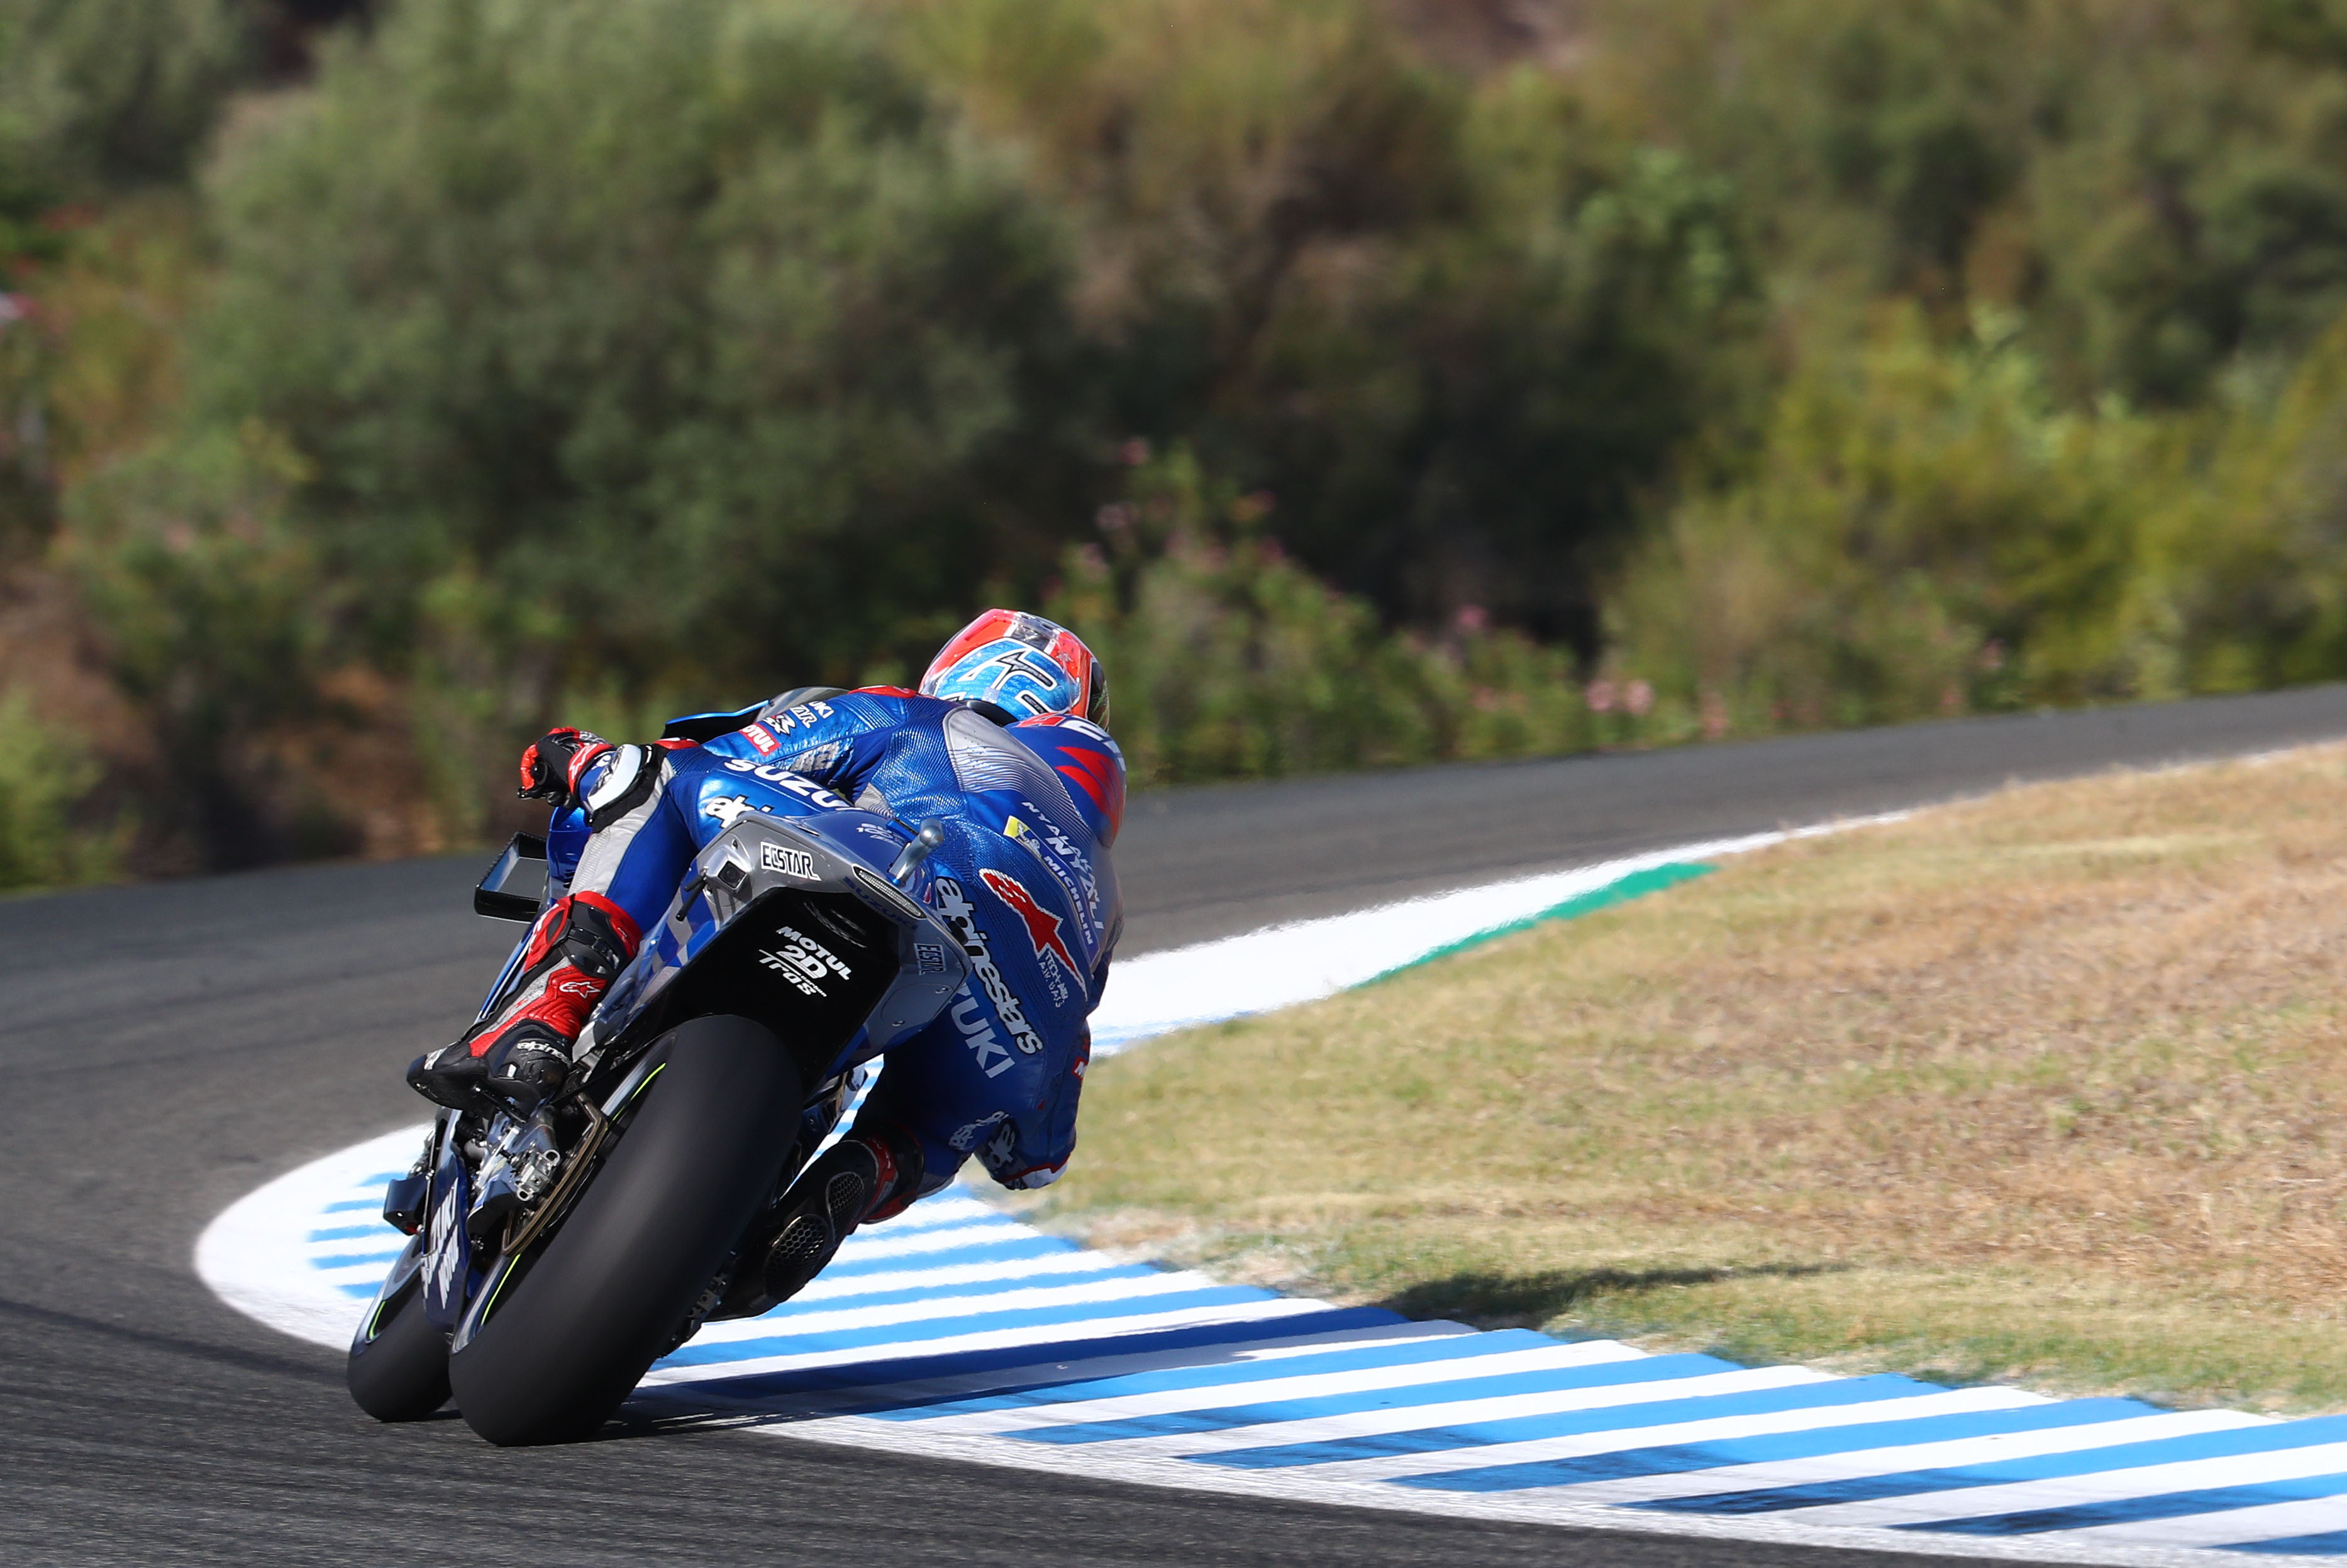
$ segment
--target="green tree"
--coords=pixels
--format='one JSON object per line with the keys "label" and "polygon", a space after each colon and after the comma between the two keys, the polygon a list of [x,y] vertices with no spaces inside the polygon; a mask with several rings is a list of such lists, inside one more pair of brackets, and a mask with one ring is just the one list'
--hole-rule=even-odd
{"label": "green tree", "polygon": [[1731,189],[1686,160],[1590,121],[1580,88],[1529,67],[1481,79],[1434,65],[1379,8],[1343,0],[1198,5],[1189,0],[899,0],[912,53],[988,132],[1022,149],[1035,187],[1082,223],[1081,300],[1103,354],[1102,393],[1129,431],[1191,444],[1210,467],[1278,496],[1277,534],[1313,570],[1374,602],[1387,619],[1436,627],[1475,606],[1543,633],[1594,643],[1593,569],[1635,522],[1635,500],[1735,382],[1754,283]]}
{"label": "green tree", "polygon": [[998,159],[959,134],[848,8],[788,0],[410,0],[368,38],[330,44],[314,93],[282,106],[230,146],[210,185],[225,261],[216,304],[198,328],[198,407],[215,422],[258,418],[286,437],[309,474],[296,498],[330,578],[356,586],[351,610],[372,657],[395,670],[536,671],[500,701],[504,728],[538,723],[559,692],[617,682],[636,693],[854,675],[879,651],[932,637],[963,613],[971,581],[1050,554],[1053,529],[1025,499],[1051,488],[1048,432],[1068,350],[1062,234]]}
{"label": "green tree", "polygon": [[220,113],[228,93],[248,77],[251,56],[247,7],[234,0],[0,0],[0,169],[39,186],[49,199],[87,201],[122,188],[184,179]]}

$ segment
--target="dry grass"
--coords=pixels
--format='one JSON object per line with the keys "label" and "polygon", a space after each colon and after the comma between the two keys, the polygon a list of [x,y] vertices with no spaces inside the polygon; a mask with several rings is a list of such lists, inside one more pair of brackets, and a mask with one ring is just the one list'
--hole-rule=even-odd
{"label": "dry grass", "polygon": [[1774,848],[1631,906],[1504,939],[1321,1004],[1171,1040],[1100,1066],[1088,1086],[1082,1152],[1043,1212],[1106,1243],[1415,1311],[1712,1346],[1747,1358],[1795,1358],[2291,1409],[2347,1407],[2347,1243],[2342,1243],[2347,1097],[2347,749],[2321,748],[2258,762],[2024,788],[1893,825]]}

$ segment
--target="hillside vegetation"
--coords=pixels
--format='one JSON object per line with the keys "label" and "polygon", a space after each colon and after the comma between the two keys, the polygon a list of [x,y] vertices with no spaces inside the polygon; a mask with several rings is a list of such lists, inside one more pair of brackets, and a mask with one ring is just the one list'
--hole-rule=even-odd
{"label": "hillside vegetation", "polygon": [[2347,987],[2347,748],[2324,747],[2261,761],[2037,786],[1726,861],[1711,875],[1614,909],[1503,938],[1317,1004],[1173,1038],[1099,1064],[1087,1080],[1083,1147],[1042,1210],[1100,1242],[1403,1310],[1849,1368],[2294,1409],[2346,1409],[2347,1063],[2337,1048]]}
{"label": "hillside vegetation", "polygon": [[2340,432],[2347,383],[2347,10],[2333,0],[0,0],[0,747],[77,758],[74,790],[11,791],[0,881],[154,869],[446,845],[482,835],[512,744],[557,714],[619,729],[794,682],[903,677],[982,600],[1048,603],[1110,652],[1122,735],[1146,784],[2239,690],[2347,674]]}

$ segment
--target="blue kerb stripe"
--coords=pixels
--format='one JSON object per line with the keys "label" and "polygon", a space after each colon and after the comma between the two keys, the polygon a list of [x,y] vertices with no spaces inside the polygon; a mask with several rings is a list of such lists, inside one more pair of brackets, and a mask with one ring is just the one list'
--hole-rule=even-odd
{"label": "blue kerb stripe", "polygon": [[1269,1359],[1194,1365],[1079,1381],[1043,1382],[1017,1389],[992,1389],[979,1396],[949,1395],[862,1407],[845,1412],[907,1420],[1222,1386],[1316,1374],[1462,1360],[1553,1346],[1557,1342],[1524,1329],[1345,1346]]}
{"label": "blue kerb stripe", "polygon": [[383,1201],[380,1196],[372,1198],[360,1198],[338,1201],[323,1205],[320,1213],[337,1213],[364,1210],[379,1210]]}
{"label": "blue kerb stripe", "polygon": [[1993,1536],[2029,1534],[2211,1513],[2287,1501],[2313,1500],[2347,1494],[2347,1474],[2334,1474],[2055,1507],[1958,1520],[1901,1523],[1896,1528],[1946,1533]]}
{"label": "blue kerb stripe", "polygon": [[1703,1355],[1679,1355],[1479,1377],[1470,1375],[1440,1381],[1264,1403],[1138,1416],[1133,1419],[1024,1429],[1010,1435],[1030,1441],[1072,1444],[1210,1431],[1345,1415],[1375,1409],[1404,1409],[1470,1399],[1660,1381],[1736,1370],[1728,1363]]}
{"label": "blue kerb stripe", "polygon": [[380,1282],[372,1285],[343,1284],[337,1287],[341,1292],[356,1299],[370,1300],[376,1295],[380,1287]]}
{"label": "blue kerb stripe", "polygon": [[[2132,1400],[2112,1399],[2045,1403],[2015,1409],[1863,1423],[1808,1430],[1399,1478],[1399,1483],[1436,1491],[1498,1491],[1718,1470],[1734,1466],[1786,1461],[1970,1438],[2098,1423],[2154,1414],[2151,1408]],[[1648,1501],[1634,1505],[1667,1511],[1732,1513],[1764,1511],[1770,1491],[1759,1490]]]}
{"label": "blue kerb stripe", "polygon": [[323,1228],[311,1231],[305,1239],[311,1243],[373,1237],[391,1230],[390,1226],[379,1222],[374,1224]]}
{"label": "blue kerb stripe", "polygon": [[1277,1298],[1266,1292],[1245,1287],[1227,1286],[1180,1291],[1120,1300],[960,1316],[823,1334],[778,1335],[700,1347],[687,1345],[659,1364],[671,1367],[712,1365],[796,1352],[815,1352],[891,1345],[969,1334],[1104,1319],[1189,1308],[1255,1304]]}
{"label": "blue kerb stripe", "polygon": [[1247,1319],[965,1351],[914,1355],[868,1362],[696,1380],[691,1391],[744,1400],[761,1400],[793,1395],[870,1390],[996,1372],[1031,1370],[1040,1380],[1061,1381],[1087,1361],[1227,1348],[1238,1354],[1293,1339],[1400,1324],[1406,1320],[1383,1309],[1358,1307],[1298,1314],[1273,1320]]}
{"label": "blue kerb stripe", "polygon": [[982,1209],[978,1211],[893,1220],[861,1233],[867,1238],[875,1241],[962,1227],[983,1228],[1020,1228],[1019,1223],[1008,1215],[990,1210]]}
{"label": "blue kerb stripe", "polygon": [[1755,1493],[1737,1512],[1756,1512],[1863,1501],[2027,1481],[2052,1480],[2175,1461],[2270,1451],[2347,1439],[2347,1416],[2226,1430],[2059,1454],[1998,1460],[1991,1463],[1814,1483]]}
{"label": "blue kerb stripe", "polygon": [[313,1267],[323,1269],[356,1266],[368,1263],[387,1263],[397,1256],[405,1245],[405,1238],[401,1238],[398,1244],[384,1249],[362,1253],[313,1255],[307,1260]]}
{"label": "blue kerb stripe", "polygon": [[2255,1554],[2334,1555],[2347,1554],[2347,1529],[2250,1542],[2235,1543],[2211,1549]]}
{"label": "blue kerb stripe", "polygon": [[1081,1252],[1081,1248],[1055,1237],[1041,1235],[1011,1235],[997,1241],[975,1242],[963,1246],[902,1256],[842,1260],[823,1270],[821,1278],[831,1280],[904,1271],[923,1270],[977,1263],[1014,1261]]}
{"label": "blue kerb stripe", "polygon": [[1941,1389],[1891,1374],[1860,1378],[1837,1379],[1749,1392],[1645,1402],[1442,1428],[1186,1456],[1191,1461],[1248,1469],[1266,1469],[1460,1450],[1501,1443],[1667,1425],[1733,1416],[1767,1414],[1943,1392]]}
{"label": "blue kerb stripe", "polygon": [[808,1315],[919,1302],[934,1298],[948,1291],[954,1296],[984,1296],[1030,1289],[1053,1288],[1067,1285],[1141,1277],[1162,1277],[1161,1271],[1144,1265],[1132,1265],[1059,1273],[983,1280],[948,1287],[916,1285],[893,1289],[789,1303],[763,1315],[765,1320],[783,1324]]}

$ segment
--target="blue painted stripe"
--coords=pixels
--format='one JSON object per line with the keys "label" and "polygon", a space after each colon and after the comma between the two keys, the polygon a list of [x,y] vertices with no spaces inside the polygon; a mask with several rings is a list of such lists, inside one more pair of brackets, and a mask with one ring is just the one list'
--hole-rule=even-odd
{"label": "blue painted stripe", "polygon": [[[2200,1433],[2052,1455],[2016,1458],[1981,1464],[1820,1482],[1758,1492],[1731,1508],[1706,1512],[1768,1512],[2030,1481],[2054,1480],[2168,1462],[2270,1451],[2347,1439],[2347,1417],[2330,1417]],[[1645,1504],[1647,1508],[1698,1508],[1694,1501],[1684,1504]]]}
{"label": "blue painted stripe", "polygon": [[405,1245],[405,1238],[400,1238],[398,1243],[383,1249],[360,1253],[336,1254],[314,1255],[307,1260],[312,1266],[322,1269],[353,1266],[371,1263],[387,1263],[397,1257]]}
{"label": "blue painted stripe", "polygon": [[379,1288],[380,1282],[369,1285],[343,1284],[336,1286],[342,1293],[359,1300],[370,1300],[374,1298]]}
{"label": "blue painted stripe", "polygon": [[1252,1361],[1217,1361],[1072,1382],[1061,1380],[994,1389],[980,1395],[951,1395],[874,1404],[843,1412],[910,1420],[1079,1401],[1238,1385],[1267,1379],[1457,1360],[1466,1362],[1484,1357],[1553,1346],[1556,1341],[1523,1329],[1330,1347],[1324,1350]]}
{"label": "blue painted stripe", "polygon": [[[1098,1336],[981,1349],[903,1356],[873,1361],[696,1380],[692,1391],[747,1401],[837,1392],[858,1392],[995,1373],[1030,1373],[1040,1386],[1064,1378],[1084,1362],[1200,1350],[1241,1354],[1289,1339],[1393,1326],[1406,1320],[1378,1308],[1357,1307],[1293,1315],[1267,1322],[1256,1319],[1188,1325],[1118,1336]],[[1007,1392],[1020,1386],[1015,1380],[1003,1385]]]}
{"label": "blue painted stripe", "polygon": [[2347,1473],[2106,1501],[1956,1520],[1901,1523],[1895,1528],[1945,1533],[1988,1536],[2013,1536],[2207,1514],[2280,1502],[2321,1499],[2347,1494]]}
{"label": "blue painted stripe", "polygon": [[1628,1408],[1618,1406],[1332,1440],[1279,1445],[1187,1456],[1193,1461],[1247,1469],[1266,1469],[1444,1451],[1509,1442],[1563,1437],[1743,1415],[1762,1415],[1943,1392],[1942,1389],[1892,1375],[1879,1375],[1747,1392],[1645,1402]]}
{"label": "blue painted stripe", "polygon": [[2250,1554],[2347,1555],[2347,1529],[2251,1542],[2233,1543],[2213,1549]]}
{"label": "blue painted stripe", "polygon": [[772,1356],[881,1347],[978,1333],[1107,1319],[1190,1308],[1255,1304],[1277,1298],[1251,1287],[1222,1286],[1170,1292],[1133,1298],[937,1318],[857,1330],[777,1335],[702,1346],[687,1345],[659,1364],[671,1367],[712,1365]]}
{"label": "blue painted stripe", "polygon": [[1472,1399],[1664,1381],[1736,1370],[1730,1364],[1707,1356],[1689,1354],[1477,1377],[1246,1405],[1171,1412],[1112,1420],[1024,1429],[1011,1435],[1031,1441],[1070,1445],[1128,1439],[1231,1430],[1236,1428],[1342,1416],[1377,1409],[1405,1409]]}
{"label": "blue painted stripe", "polygon": [[821,1277],[826,1280],[984,1263],[1018,1261],[1030,1258],[1081,1253],[1084,1250],[1056,1236],[1011,1235],[1000,1239],[897,1257],[845,1258],[824,1269]]}
{"label": "blue painted stripe", "polygon": [[896,1288],[787,1303],[763,1315],[765,1320],[782,1323],[810,1315],[916,1303],[945,1296],[979,1297],[1025,1290],[1057,1288],[1071,1285],[1143,1277],[1167,1277],[1163,1272],[1143,1264],[1066,1271],[1056,1274],[1011,1276],[981,1280],[955,1286],[912,1285]]}
{"label": "blue painted stripe", "polygon": [[319,1213],[338,1213],[365,1210],[380,1210],[383,1199],[378,1196],[371,1198],[361,1198],[332,1202],[322,1206]]}
{"label": "blue painted stripe", "polygon": [[379,1222],[369,1225],[348,1225],[311,1230],[305,1240],[310,1243],[374,1237],[388,1232],[395,1235],[388,1225]]}
{"label": "blue painted stripe", "polygon": [[978,1231],[1003,1230],[1027,1232],[1030,1228],[1010,1216],[992,1210],[984,1210],[890,1222],[858,1232],[858,1240],[871,1244],[959,1229]]}
{"label": "blue painted stripe", "polygon": [[[2045,1404],[2006,1409],[1872,1422],[1686,1445],[1676,1445],[1401,1478],[1399,1483],[1431,1490],[1484,1492],[1711,1471],[1734,1466],[1786,1461],[1986,1436],[2049,1430],[2142,1417],[2157,1413],[2152,1408],[2130,1399],[2108,1399]],[[1774,1495],[1765,1488],[1748,1491],[1649,1501],[1639,1506],[1681,1512],[1735,1513],[1765,1511],[1752,1501]]]}

